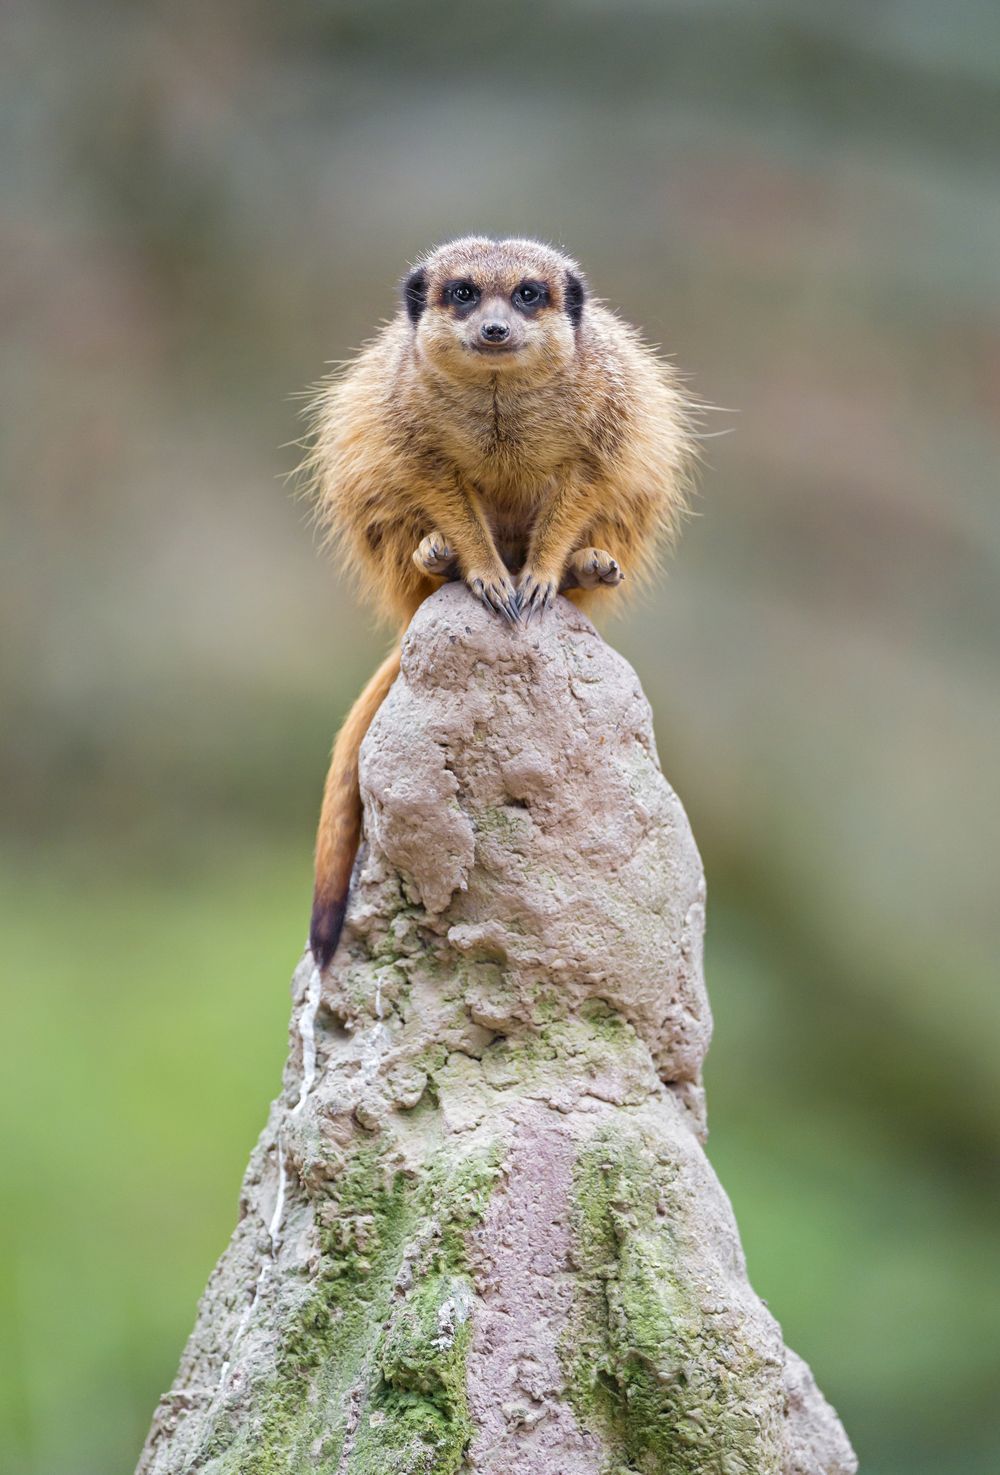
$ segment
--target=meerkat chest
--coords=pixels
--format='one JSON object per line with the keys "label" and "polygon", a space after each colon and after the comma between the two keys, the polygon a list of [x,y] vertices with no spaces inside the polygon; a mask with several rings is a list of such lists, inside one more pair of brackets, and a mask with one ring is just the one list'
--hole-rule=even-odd
{"label": "meerkat chest", "polygon": [[580,453],[578,438],[569,415],[554,412],[552,405],[528,395],[508,396],[493,394],[483,402],[471,407],[456,426],[452,451],[463,472],[490,498],[502,498],[514,488],[521,498],[547,486],[559,466]]}

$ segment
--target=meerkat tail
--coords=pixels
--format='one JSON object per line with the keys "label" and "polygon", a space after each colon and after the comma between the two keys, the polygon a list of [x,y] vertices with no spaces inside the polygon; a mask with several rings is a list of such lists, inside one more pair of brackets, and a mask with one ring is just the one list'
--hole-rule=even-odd
{"label": "meerkat tail", "polygon": [[323,972],[334,956],[344,921],[352,870],[360,836],[362,813],[358,769],[359,749],[372,721],[399,672],[400,652],[398,646],[378,668],[352,707],[336,739],[325,787],[316,844],[314,897],[310,931],[310,946],[316,966]]}

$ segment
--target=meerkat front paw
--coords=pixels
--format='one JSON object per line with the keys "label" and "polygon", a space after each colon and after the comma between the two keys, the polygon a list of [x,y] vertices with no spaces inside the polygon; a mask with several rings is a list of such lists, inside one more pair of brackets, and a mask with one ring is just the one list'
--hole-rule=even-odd
{"label": "meerkat front paw", "polygon": [[412,556],[413,562],[420,571],[431,576],[445,576],[455,568],[457,556],[440,531],[436,529],[422,539]]}
{"label": "meerkat front paw", "polygon": [[567,587],[596,588],[602,585],[613,587],[621,583],[625,576],[616,560],[607,551],[593,547],[586,547],[578,550],[572,554],[567,564],[566,579]]}
{"label": "meerkat front paw", "polygon": [[504,570],[494,574],[471,572],[466,576],[466,583],[474,595],[483,603],[486,608],[500,615],[511,624],[517,623],[519,616],[518,592]]}
{"label": "meerkat front paw", "polygon": [[559,579],[544,571],[536,571],[527,566],[522,571],[518,580],[518,594],[521,616],[527,624],[535,614],[541,614],[550,608],[558,591]]}

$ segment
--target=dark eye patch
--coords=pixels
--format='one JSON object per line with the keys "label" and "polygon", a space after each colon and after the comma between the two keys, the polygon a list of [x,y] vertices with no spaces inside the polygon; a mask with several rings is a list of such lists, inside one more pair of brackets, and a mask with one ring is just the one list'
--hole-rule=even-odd
{"label": "dark eye patch", "polygon": [[479,301],[481,296],[479,288],[472,282],[467,279],[455,279],[446,283],[442,289],[441,298],[442,304],[453,308],[460,313],[471,311]]}
{"label": "dark eye patch", "polygon": [[511,298],[513,305],[521,311],[527,313],[532,313],[547,305],[550,299],[550,293],[545,283],[531,278],[520,283],[513,293]]}

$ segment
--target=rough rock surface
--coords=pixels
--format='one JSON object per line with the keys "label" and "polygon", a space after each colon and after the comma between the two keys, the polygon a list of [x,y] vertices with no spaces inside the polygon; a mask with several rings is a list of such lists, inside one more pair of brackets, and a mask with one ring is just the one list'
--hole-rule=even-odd
{"label": "rough rock surface", "polygon": [[660,1475],[849,1475],[857,1465],[839,1422],[749,1284],[732,1210],[701,1148],[705,1127],[700,1071],[712,1028],[701,963],[705,892],[701,864],[683,809],[659,770],[648,707],[634,673],[566,600],[528,630],[510,630],[451,585],[420,609],[404,642],[402,673],[374,723],[361,755],[366,827],[343,944],[322,983],[306,955],[293,980],[292,1046],[283,1086],[247,1170],[236,1231],[209,1283],[173,1389],[161,1401],[138,1469],[144,1475],[322,1472],[326,1475]]}

